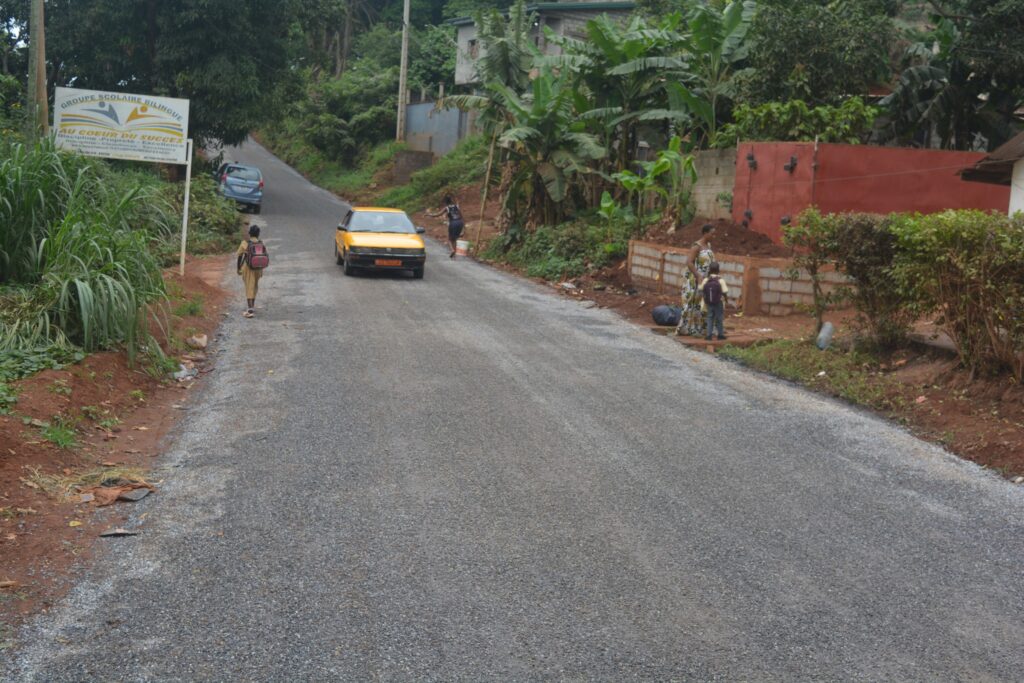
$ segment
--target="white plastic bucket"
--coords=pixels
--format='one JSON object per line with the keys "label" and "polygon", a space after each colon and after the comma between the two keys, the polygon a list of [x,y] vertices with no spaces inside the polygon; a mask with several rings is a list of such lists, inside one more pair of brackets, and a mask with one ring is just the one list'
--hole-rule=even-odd
{"label": "white plastic bucket", "polygon": [[470,242],[467,240],[456,240],[456,254],[464,256],[468,255],[470,247]]}

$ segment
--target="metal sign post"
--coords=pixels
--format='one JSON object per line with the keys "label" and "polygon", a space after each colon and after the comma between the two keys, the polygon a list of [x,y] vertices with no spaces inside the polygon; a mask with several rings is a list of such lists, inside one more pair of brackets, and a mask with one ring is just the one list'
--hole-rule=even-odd
{"label": "metal sign post", "polygon": [[191,176],[192,169],[193,147],[193,140],[188,138],[187,145],[186,178],[185,183],[183,209],[180,259],[179,272],[180,276],[185,276],[185,262],[187,242]]}

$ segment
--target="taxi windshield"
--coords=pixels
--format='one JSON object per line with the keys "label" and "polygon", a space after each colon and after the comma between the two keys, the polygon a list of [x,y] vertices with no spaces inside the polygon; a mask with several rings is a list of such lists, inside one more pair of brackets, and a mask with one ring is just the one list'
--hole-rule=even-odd
{"label": "taxi windshield", "polygon": [[354,232],[392,233],[415,234],[415,228],[407,216],[401,212],[365,211],[358,211],[353,214],[348,226],[348,231]]}

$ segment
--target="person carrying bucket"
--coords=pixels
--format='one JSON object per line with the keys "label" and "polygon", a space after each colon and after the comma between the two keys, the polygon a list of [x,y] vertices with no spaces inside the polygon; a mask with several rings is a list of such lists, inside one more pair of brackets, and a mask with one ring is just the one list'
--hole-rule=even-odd
{"label": "person carrying bucket", "polygon": [[443,206],[436,212],[427,211],[426,214],[431,217],[436,217],[446,213],[448,225],[448,241],[450,249],[449,257],[454,259],[457,252],[457,242],[463,231],[465,226],[461,210],[450,194],[446,194],[443,199]]}

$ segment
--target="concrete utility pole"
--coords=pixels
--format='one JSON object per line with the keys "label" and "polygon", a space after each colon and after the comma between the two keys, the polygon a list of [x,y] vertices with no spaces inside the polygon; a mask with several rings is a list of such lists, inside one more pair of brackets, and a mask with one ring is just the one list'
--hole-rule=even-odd
{"label": "concrete utility pole", "polygon": [[29,140],[48,135],[48,99],[46,81],[44,7],[44,0],[31,0],[30,16],[28,94],[27,101],[28,108],[26,124]]}
{"label": "concrete utility pole", "polygon": [[405,0],[404,4],[403,19],[402,47],[401,52],[399,93],[398,104],[396,141],[403,142],[406,136],[406,107],[407,103],[409,42],[411,5],[411,0]]}

